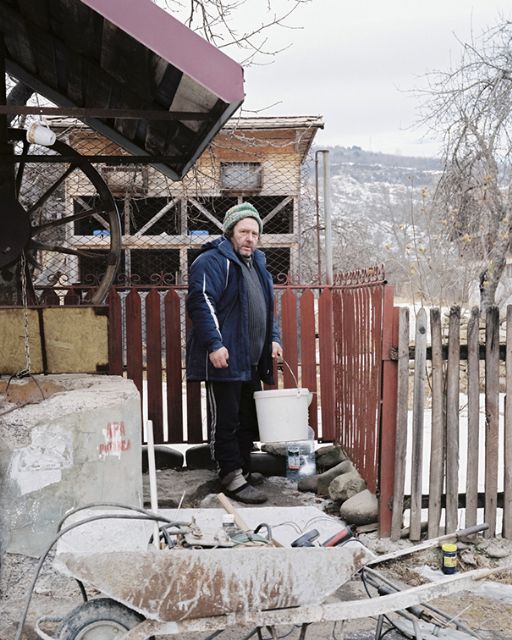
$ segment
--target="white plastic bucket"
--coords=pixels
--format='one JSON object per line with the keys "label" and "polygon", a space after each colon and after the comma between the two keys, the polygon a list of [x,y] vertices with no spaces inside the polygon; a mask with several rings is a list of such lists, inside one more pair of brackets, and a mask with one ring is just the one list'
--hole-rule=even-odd
{"label": "white plastic bucket", "polygon": [[283,389],[260,391],[254,393],[261,442],[284,442],[308,440],[308,407],[312,400],[312,394],[307,388],[294,388],[292,389]]}

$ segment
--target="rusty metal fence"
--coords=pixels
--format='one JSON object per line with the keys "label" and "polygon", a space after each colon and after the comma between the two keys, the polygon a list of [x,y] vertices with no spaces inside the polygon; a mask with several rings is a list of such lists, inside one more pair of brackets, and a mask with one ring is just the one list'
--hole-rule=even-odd
{"label": "rusty metal fence", "polygon": [[396,313],[393,308],[393,288],[387,285],[383,268],[370,268],[336,276],[332,292],[333,388],[331,392],[334,399],[335,417],[335,440],[340,443],[366,482],[368,489],[379,497],[379,529],[382,536],[390,533],[391,519],[390,503],[392,496],[394,476],[394,445],[395,439],[397,371],[394,345],[396,344]]}

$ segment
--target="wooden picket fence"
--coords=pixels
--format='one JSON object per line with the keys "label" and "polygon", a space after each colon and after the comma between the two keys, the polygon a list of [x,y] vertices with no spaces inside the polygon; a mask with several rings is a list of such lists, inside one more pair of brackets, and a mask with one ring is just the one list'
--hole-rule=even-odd
{"label": "wooden picket fence", "polygon": [[[415,338],[411,349],[409,309],[399,308],[397,419],[394,488],[393,492],[391,537],[398,540],[403,524],[404,509],[410,508],[410,540],[419,540],[426,511],[428,524],[428,537],[436,537],[445,531],[451,532],[462,526],[471,526],[482,521],[480,514],[483,508],[483,520],[489,525],[488,536],[493,537],[498,533],[512,539],[512,402],[506,402],[512,393],[512,305],[506,309],[504,342],[500,345],[500,321],[498,307],[490,307],[483,317],[477,308],[472,309],[467,324],[461,321],[460,307],[452,307],[449,312],[447,330],[443,327],[440,309],[431,309],[428,317],[425,309],[420,309],[415,318]],[[410,495],[406,489],[406,474],[410,475]],[[498,531],[498,513],[502,514],[502,525]]]}

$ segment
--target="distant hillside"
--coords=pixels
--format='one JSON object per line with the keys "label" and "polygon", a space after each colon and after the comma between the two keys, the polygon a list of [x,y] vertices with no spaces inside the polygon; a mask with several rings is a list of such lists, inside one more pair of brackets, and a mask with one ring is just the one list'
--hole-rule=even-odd
{"label": "distant hillside", "polygon": [[411,224],[411,215],[415,216],[414,224],[421,226],[422,203],[428,198],[441,174],[441,161],[433,158],[410,157],[366,151],[359,147],[337,147],[330,148],[331,201],[334,245],[336,267],[341,270],[356,268],[376,262],[387,262],[390,256],[390,248],[398,244],[398,234]]}

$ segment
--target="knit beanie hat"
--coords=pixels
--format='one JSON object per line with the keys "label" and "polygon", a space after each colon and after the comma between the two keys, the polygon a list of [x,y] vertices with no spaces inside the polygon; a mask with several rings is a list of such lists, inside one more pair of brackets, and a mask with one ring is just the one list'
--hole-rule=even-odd
{"label": "knit beanie hat", "polygon": [[262,233],[263,227],[263,223],[258,212],[254,206],[248,202],[244,202],[234,206],[227,210],[224,217],[223,224],[223,230],[225,234],[238,222],[243,219],[250,217],[255,219],[258,223],[260,235]]}

